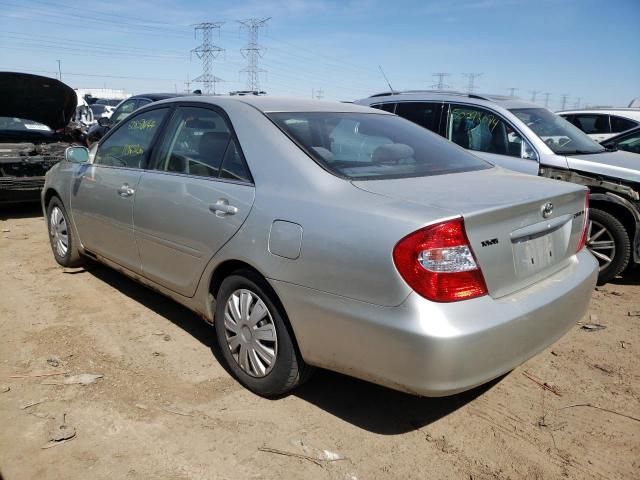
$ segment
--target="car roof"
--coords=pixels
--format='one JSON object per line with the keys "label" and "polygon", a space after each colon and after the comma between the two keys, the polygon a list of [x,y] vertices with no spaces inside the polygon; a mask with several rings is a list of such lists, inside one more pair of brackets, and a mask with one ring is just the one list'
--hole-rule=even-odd
{"label": "car roof", "polygon": [[597,108],[566,110],[555,112],[560,115],[573,114],[616,114],[625,117],[637,119],[640,119],[640,108],[611,108],[599,107]]}
{"label": "car roof", "polygon": [[[179,99],[181,101],[189,101],[215,104],[223,107],[226,105],[241,103],[249,105],[264,113],[287,112],[349,112],[372,113],[372,109],[365,106],[342,102],[307,99],[295,97],[257,96],[196,95],[198,96],[184,96]],[[389,114],[376,109],[374,113]]]}
{"label": "car roof", "polygon": [[134,95],[128,98],[129,99],[146,98],[155,101],[163,100],[176,97],[186,96],[192,94],[182,93],[148,93],[144,94],[140,94]]}
{"label": "car roof", "polygon": [[479,105],[484,105],[497,104],[507,109],[518,108],[544,108],[539,105],[521,99],[517,97],[503,96],[505,95],[467,93],[458,91],[436,90],[409,90],[405,91],[382,92],[358,101],[369,104],[377,103],[376,100],[380,103],[386,103],[394,101],[449,101],[453,102],[462,100],[466,103],[475,103]]}

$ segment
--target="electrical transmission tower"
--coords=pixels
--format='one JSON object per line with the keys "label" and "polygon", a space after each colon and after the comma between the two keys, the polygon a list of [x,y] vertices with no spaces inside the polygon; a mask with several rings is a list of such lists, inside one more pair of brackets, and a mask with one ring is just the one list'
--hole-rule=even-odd
{"label": "electrical transmission tower", "polygon": [[437,72],[439,73],[435,73],[431,76],[436,77],[437,77],[438,80],[436,84],[430,86],[433,88],[435,88],[438,90],[443,90],[446,88],[450,88],[450,85],[444,83],[445,78],[450,76],[452,74],[443,72]]}
{"label": "electrical transmission tower", "polygon": [[574,103],[574,109],[579,109],[581,103],[582,97],[577,97]]}
{"label": "electrical transmission tower", "polygon": [[534,91],[530,91],[531,95],[531,102],[534,102],[535,104],[536,98],[538,93],[542,93],[540,91],[532,90]]}
{"label": "electrical transmission tower", "polygon": [[258,44],[258,33],[260,28],[265,27],[267,22],[272,17],[262,18],[263,19],[255,18],[237,21],[241,24],[241,28],[245,28],[248,33],[248,44],[240,50],[242,54],[248,61],[248,66],[241,70],[240,73],[246,73],[247,77],[246,86],[248,91],[259,91],[259,74],[267,71],[258,67],[258,61],[263,55],[265,49]]}
{"label": "electrical transmission tower", "polygon": [[202,83],[203,87],[203,93],[208,94],[215,93],[215,83],[222,80],[212,74],[212,65],[213,61],[224,49],[212,44],[211,37],[214,29],[220,29],[224,22],[204,22],[194,26],[194,33],[195,37],[200,29],[202,34],[202,44],[191,51],[202,61],[203,68],[202,74],[192,81]]}
{"label": "electrical transmission tower", "polygon": [[478,78],[484,74],[482,73],[463,73],[462,75],[468,79],[467,93],[473,93],[475,89],[475,82],[476,78]]}
{"label": "electrical transmission tower", "polygon": [[559,110],[565,110],[566,108],[567,101],[569,97],[569,94],[562,94],[561,99],[561,109]]}
{"label": "electrical transmission tower", "polygon": [[320,89],[312,89],[312,98],[319,100],[322,100],[324,97],[324,91],[321,87]]}
{"label": "electrical transmission tower", "polygon": [[508,89],[510,93],[509,96],[512,97],[516,97],[515,92],[519,89],[515,87],[509,87]]}
{"label": "electrical transmission tower", "polygon": [[544,102],[545,108],[548,108],[549,104],[549,99],[551,95],[551,93],[549,92],[545,92],[544,95],[545,95],[545,99]]}

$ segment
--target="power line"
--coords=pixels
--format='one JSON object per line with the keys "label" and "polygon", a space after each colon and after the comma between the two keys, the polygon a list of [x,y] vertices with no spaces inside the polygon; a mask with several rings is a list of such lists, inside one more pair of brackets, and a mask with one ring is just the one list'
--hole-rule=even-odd
{"label": "power line", "polygon": [[444,81],[445,78],[451,76],[451,74],[450,73],[442,72],[436,72],[438,73],[433,73],[432,76],[437,77],[438,81],[436,81],[438,82],[430,87],[435,88],[438,90],[443,90],[446,88],[450,88],[450,85],[445,84]]}
{"label": "power line", "polygon": [[213,61],[224,49],[212,44],[211,37],[212,32],[215,28],[219,31],[224,22],[204,22],[194,26],[194,33],[197,35],[198,30],[202,32],[202,44],[191,51],[196,54],[196,56],[202,60],[202,74],[192,81],[202,83],[203,87],[203,93],[208,94],[212,94],[212,86],[215,95],[215,83],[222,80],[212,75],[212,65]]}
{"label": "power line", "polygon": [[468,79],[468,83],[467,90],[468,93],[473,93],[475,89],[475,82],[476,78],[478,78],[484,74],[482,73],[463,73],[462,75]]}
{"label": "power line", "polygon": [[247,74],[246,86],[248,91],[259,91],[259,74],[267,71],[258,67],[258,61],[263,55],[265,49],[258,44],[258,37],[259,29],[265,27],[267,22],[272,17],[261,18],[254,18],[243,20],[239,20],[241,27],[246,29],[248,33],[248,44],[240,50],[242,54],[248,61],[248,65],[239,72]]}

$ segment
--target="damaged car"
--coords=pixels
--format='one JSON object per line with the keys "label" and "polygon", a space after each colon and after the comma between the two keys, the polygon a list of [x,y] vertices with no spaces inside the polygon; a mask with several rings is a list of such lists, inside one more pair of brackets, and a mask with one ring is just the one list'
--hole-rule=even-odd
{"label": "damaged car", "polygon": [[590,211],[587,246],[600,263],[599,282],[604,284],[628,268],[640,264],[640,164],[635,153],[620,151],[609,151],[571,123],[545,108],[513,97],[434,91],[395,91],[377,94],[356,102],[401,116],[441,135],[485,160],[508,169],[586,186],[590,189]]}
{"label": "damaged car", "polygon": [[0,72],[0,90],[3,94],[3,100],[0,104],[0,203],[9,203],[31,201],[37,201],[44,183],[46,172],[54,165],[64,159],[64,153],[67,147],[81,143],[82,133],[72,120],[76,112],[77,98],[75,91],[65,84],[55,79],[24,73]]}

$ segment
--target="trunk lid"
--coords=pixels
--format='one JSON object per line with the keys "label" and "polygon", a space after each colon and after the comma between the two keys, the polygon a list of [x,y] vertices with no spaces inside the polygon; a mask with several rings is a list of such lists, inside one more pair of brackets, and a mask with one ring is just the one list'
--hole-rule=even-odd
{"label": "trunk lid", "polygon": [[[355,181],[351,183],[358,188],[377,194],[448,211],[453,216],[462,216],[470,243],[485,279],[490,295],[496,299],[526,287],[563,268],[571,261],[580,237],[584,215],[585,188],[568,183],[520,174],[496,168],[489,170],[438,176],[391,180]],[[546,216],[542,214],[546,205],[552,211]]]}

